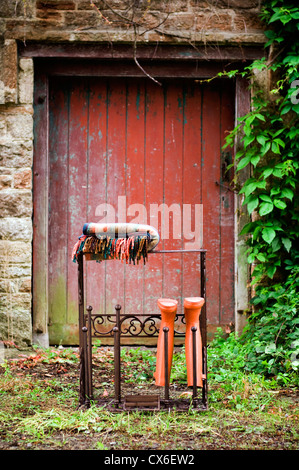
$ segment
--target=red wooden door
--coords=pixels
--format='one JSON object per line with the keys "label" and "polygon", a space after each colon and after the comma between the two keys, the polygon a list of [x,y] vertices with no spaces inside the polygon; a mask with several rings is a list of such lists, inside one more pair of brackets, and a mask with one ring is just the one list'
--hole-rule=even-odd
{"label": "red wooden door", "polygon": [[[159,86],[146,79],[104,78],[55,78],[50,80],[49,110],[50,114],[49,154],[50,158],[49,207],[49,322],[50,344],[76,344],[78,332],[77,287],[77,269],[71,258],[71,252],[85,222],[121,222],[134,220],[156,226],[161,235],[163,222],[169,225],[169,237],[161,240],[158,248],[173,249],[184,248],[189,240],[184,238],[183,207],[190,207],[191,221],[190,230],[195,232],[195,204],[203,206],[203,246],[207,251],[207,304],[208,324],[216,326],[233,321],[234,311],[234,217],[233,194],[223,186],[221,147],[227,130],[232,129],[234,117],[233,89],[226,81],[202,85],[192,80],[169,80]],[[113,313],[115,304],[120,303],[124,313],[146,313],[158,312],[157,299],[162,296],[178,299],[180,311],[184,297],[200,295],[199,258],[193,254],[163,254],[150,256],[147,265],[125,265],[118,261],[102,263],[87,262],[85,271],[86,305],[91,304],[96,312]],[[164,207],[164,217],[155,218],[157,207]],[[104,203],[109,204],[107,218],[103,219]]]}

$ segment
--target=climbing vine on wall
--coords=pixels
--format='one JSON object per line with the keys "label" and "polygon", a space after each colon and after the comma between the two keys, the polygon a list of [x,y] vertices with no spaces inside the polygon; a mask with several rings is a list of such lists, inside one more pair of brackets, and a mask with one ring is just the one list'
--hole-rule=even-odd
{"label": "climbing vine on wall", "polygon": [[298,372],[299,366],[299,262],[298,238],[299,228],[298,172],[299,162],[299,75],[298,71],[299,57],[299,7],[296,1],[278,0],[264,0],[262,11],[262,17],[266,25],[268,59],[256,61],[241,74],[252,76],[255,69],[263,70],[269,73],[272,85],[267,97],[263,91],[254,90],[251,111],[240,119],[239,123],[227,139],[226,145],[232,145],[236,136],[241,134],[242,145],[235,157],[237,174],[249,165],[252,173],[239,192],[244,198],[243,206],[252,219],[243,227],[241,234],[247,238],[248,250],[248,261],[253,267],[252,275],[255,288],[255,296],[252,301],[255,308],[250,317],[242,337],[244,348],[241,353],[246,358],[245,365],[246,369],[276,376],[286,384],[289,379],[289,374]]}
{"label": "climbing vine on wall", "polygon": [[254,62],[243,74],[250,74],[255,69],[267,69],[271,75],[272,86],[268,97],[256,90],[252,99],[252,111],[240,119],[239,124],[227,138],[227,145],[232,145],[236,135],[242,130],[242,147],[236,154],[237,172],[251,164],[251,176],[245,183],[240,191],[244,196],[244,203],[252,220],[244,226],[241,235],[248,235],[248,262],[254,264],[253,276],[256,283],[266,278],[283,278],[288,270],[298,263],[298,211],[298,186],[299,146],[298,142],[299,130],[298,122],[299,112],[299,75],[298,71],[299,55],[298,29],[299,25],[299,8],[295,2],[280,0],[264,1],[262,17],[266,25],[266,35],[268,39],[266,46],[270,48],[269,58]]}

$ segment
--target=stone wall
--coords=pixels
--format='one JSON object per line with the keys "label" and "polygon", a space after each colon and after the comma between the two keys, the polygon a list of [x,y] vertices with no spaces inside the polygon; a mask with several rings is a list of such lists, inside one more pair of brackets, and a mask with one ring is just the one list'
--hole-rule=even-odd
{"label": "stone wall", "polygon": [[109,41],[128,42],[135,38],[134,24],[138,34],[138,40],[144,42],[152,41],[175,42],[195,42],[220,44],[225,43],[248,44],[264,42],[264,38],[258,15],[261,0],[97,0],[25,0],[2,0],[0,8],[0,15],[6,19],[2,21],[2,28],[5,32],[5,37],[28,41],[33,40],[42,41]]}
{"label": "stone wall", "polygon": [[33,59],[18,56],[18,43],[25,45],[31,41],[41,45],[47,43],[123,43],[130,44],[136,39],[137,43],[201,45],[205,44],[218,46],[233,45],[263,45],[265,38],[258,18],[259,0],[178,0],[170,1],[148,0],[101,0],[93,2],[86,0],[0,0],[0,208],[0,339],[13,341],[20,347],[29,345],[32,340],[31,283],[32,277],[32,187],[33,133]]}
{"label": "stone wall", "polygon": [[31,59],[18,59],[17,44],[14,39],[4,39],[1,46],[1,50],[0,113],[0,259],[0,338],[14,342],[21,346],[31,343],[31,277],[32,203],[31,173],[33,150],[33,109],[32,105],[33,87],[33,64]]}

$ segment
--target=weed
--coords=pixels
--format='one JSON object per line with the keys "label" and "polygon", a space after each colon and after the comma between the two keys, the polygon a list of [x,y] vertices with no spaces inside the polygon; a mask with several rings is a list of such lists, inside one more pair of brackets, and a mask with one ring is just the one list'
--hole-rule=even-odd
{"label": "weed", "polygon": [[[22,360],[3,364],[0,368],[1,411],[0,416],[0,448],[9,448],[17,443],[20,448],[53,449],[72,448],[88,448],[103,450],[112,448],[125,449],[185,449],[250,448],[250,444],[255,448],[275,448],[275,441],[284,448],[294,448],[297,439],[298,425],[296,409],[292,401],[284,399],[277,382],[257,374],[245,372],[238,354],[238,343],[233,338],[226,340],[220,336],[208,347],[209,411],[199,412],[191,408],[186,414],[172,411],[113,413],[93,402],[88,410],[78,408],[78,365],[74,356],[72,367],[67,363],[72,355],[69,351],[64,356],[68,373],[57,373],[57,359],[63,357],[60,351],[37,351],[38,359],[33,357],[26,362]],[[125,380],[135,386],[138,374],[139,386],[152,384],[152,376],[146,382],[141,377],[142,372],[154,371],[155,351],[149,348],[124,348],[122,358],[127,370]],[[174,353],[171,385],[180,384],[186,373],[184,347]],[[111,361],[111,350],[101,348],[95,356],[98,369],[93,379],[101,381],[101,369],[104,373],[108,384],[112,381],[113,366],[108,371],[104,353]],[[240,436],[246,436],[245,442]]]}

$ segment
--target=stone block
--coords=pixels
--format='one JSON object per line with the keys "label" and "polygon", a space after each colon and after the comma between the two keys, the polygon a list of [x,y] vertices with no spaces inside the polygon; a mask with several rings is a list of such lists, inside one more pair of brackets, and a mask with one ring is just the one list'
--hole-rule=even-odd
{"label": "stone block", "polygon": [[74,1],[68,0],[38,0],[36,3],[36,8],[42,10],[42,9],[47,10],[74,10],[76,9],[76,5]]}
{"label": "stone block", "polygon": [[0,115],[0,143],[3,142],[5,142],[7,137],[7,130],[6,119],[4,115]]}
{"label": "stone block", "polygon": [[31,294],[29,293],[22,293],[16,292],[18,293],[11,293],[3,294],[2,297],[2,301],[4,305],[5,305],[12,310],[16,311],[20,309],[21,310],[29,310],[31,307]]}
{"label": "stone block", "polygon": [[12,279],[21,278],[27,278],[32,275],[31,274],[32,269],[31,264],[23,264],[19,265],[13,264],[8,264],[8,265],[4,267],[0,264],[0,278]]}
{"label": "stone block", "polygon": [[19,87],[19,103],[24,104],[31,104],[33,101],[33,60],[30,58],[21,58],[19,61],[19,70],[20,68],[18,85]]}
{"label": "stone block", "polygon": [[[234,10],[241,9],[256,9],[260,7],[260,0],[217,0],[217,8],[225,8],[225,9],[229,8]],[[200,2],[195,0],[191,0],[191,4],[201,3]]]}
{"label": "stone block", "polygon": [[[5,104],[5,85],[3,80],[0,80],[0,104]],[[0,61],[0,65],[2,65],[1,63]]]}
{"label": "stone block", "polygon": [[[150,5],[150,10],[156,10],[160,12],[160,11],[164,13],[171,12],[178,13],[189,10],[188,2],[184,0],[175,0],[168,2],[162,2],[159,0],[151,0]],[[145,2],[145,7],[147,7],[147,5]]]}
{"label": "stone block", "polygon": [[31,169],[23,169],[25,170],[20,170],[14,173],[14,188],[17,189],[31,189],[32,185],[32,173]]}
{"label": "stone block", "polygon": [[[85,10],[83,11],[89,10],[93,10],[95,7],[91,4],[90,0],[78,0],[77,3],[77,10]],[[101,1],[97,0],[93,1],[93,2],[96,7],[96,8],[100,9],[104,8],[104,3]],[[124,7],[124,3],[122,1],[122,3]]]}
{"label": "stone block", "polygon": [[231,31],[232,25],[232,11],[220,12],[207,9],[207,10],[194,13],[188,12],[175,15],[170,15],[169,19],[164,23],[163,28],[167,30],[169,25],[171,26],[173,33],[179,36],[183,33],[187,35],[196,32],[204,32],[208,31],[211,32],[216,30],[225,31]]}
{"label": "stone block", "polygon": [[57,10],[46,10],[42,9],[44,10],[37,10],[37,14],[36,17],[40,19],[49,20],[54,23],[62,23],[64,19],[62,12]]}
{"label": "stone block", "polygon": [[3,189],[7,189],[12,187],[12,185],[13,177],[10,175],[2,175],[4,174],[0,175],[0,190]]}
{"label": "stone block", "polygon": [[17,44],[15,40],[11,39],[6,39],[4,43],[3,56],[3,69],[2,78],[4,83],[5,103],[17,103],[17,85],[18,81],[17,58]]}
{"label": "stone block", "polygon": [[[5,128],[5,132],[3,132],[4,137],[2,143],[0,138],[0,165],[9,168],[27,168],[32,166],[33,158],[33,144],[31,139],[27,141],[19,142],[12,141],[8,142],[6,138],[7,135],[6,130],[6,125],[4,121]],[[0,117],[0,136],[1,134],[1,115]]]}
{"label": "stone block", "polygon": [[31,277],[24,279],[20,281],[19,292],[24,292],[31,293],[32,289],[32,281]]}
{"label": "stone block", "polygon": [[234,11],[233,25],[233,29],[235,30],[248,32],[246,31],[256,31],[261,30],[263,29],[261,21],[257,13],[253,12],[248,12],[246,11],[242,13],[235,13]]}
{"label": "stone block", "polygon": [[31,217],[23,218],[7,217],[9,218],[0,218],[0,240],[8,240],[30,242],[31,244],[32,236],[32,222]]}
{"label": "stone block", "polygon": [[30,217],[32,214],[32,195],[31,191],[27,190],[19,190],[11,189],[9,190],[2,190],[0,193],[0,203],[1,211],[0,218],[7,217]]}
{"label": "stone block", "polygon": [[2,294],[15,293],[19,291],[19,285],[18,279],[14,280],[8,279],[0,279],[0,293]]}
{"label": "stone block", "polygon": [[23,264],[27,265],[31,263],[32,250],[31,243],[27,242],[11,240],[0,240],[0,259],[2,270],[2,277],[7,278],[5,269],[14,264],[15,265]]}
{"label": "stone block", "polygon": [[5,341],[6,340],[13,341],[17,345],[19,349],[25,348],[31,345],[32,341],[31,308],[22,308],[17,306],[13,311],[10,306],[3,303],[3,301],[0,301],[0,339]]}
{"label": "stone block", "polygon": [[65,23],[66,27],[74,27],[78,28],[91,27],[96,27],[103,24],[103,20],[101,16],[97,11],[93,10],[94,11],[82,11],[78,12],[72,11],[65,12]]}
{"label": "stone block", "polygon": [[14,171],[13,169],[4,167],[0,167],[0,174],[4,176],[5,175],[13,175]]}
{"label": "stone block", "polygon": [[21,114],[11,114],[6,116],[6,121],[7,133],[6,137],[8,141],[21,141],[23,142],[27,140],[31,140],[33,137],[33,119],[32,115],[27,113]]}
{"label": "stone block", "polygon": [[0,0],[0,17],[6,18],[19,17],[26,17],[26,18],[30,17],[34,14],[35,8],[35,0],[11,1],[13,0]]}

